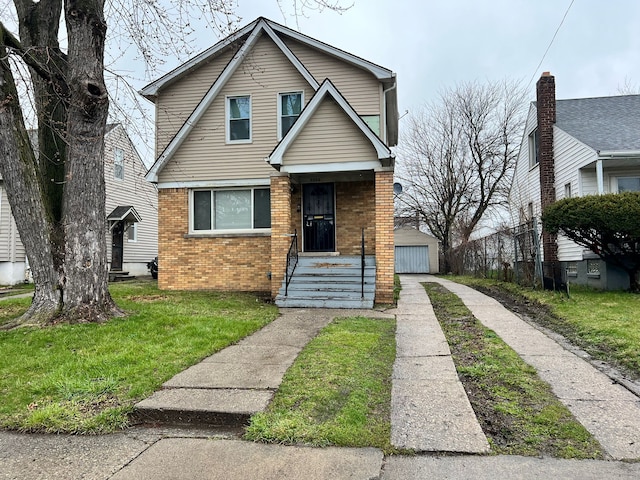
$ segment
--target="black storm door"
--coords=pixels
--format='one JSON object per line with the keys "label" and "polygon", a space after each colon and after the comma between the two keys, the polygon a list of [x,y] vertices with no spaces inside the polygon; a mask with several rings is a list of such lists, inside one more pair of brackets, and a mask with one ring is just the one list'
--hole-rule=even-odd
{"label": "black storm door", "polygon": [[309,252],[333,252],[335,249],[335,221],[334,188],[333,183],[303,184],[303,211],[304,233],[304,251]]}
{"label": "black storm door", "polygon": [[124,226],[124,222],[119,221],[113,226],[112,233],[112,249],[111,270],[116,271],[122,270],[123,264],[123,248]]}

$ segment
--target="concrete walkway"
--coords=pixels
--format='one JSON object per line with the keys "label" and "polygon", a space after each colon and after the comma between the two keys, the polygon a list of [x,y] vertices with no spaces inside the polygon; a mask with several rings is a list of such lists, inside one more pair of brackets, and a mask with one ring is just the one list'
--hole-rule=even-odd
{"label": "concrete walkway", "polygon": [[427,280],[439,283],[460,297],[476,318],[500,337],[526,362],[535,368],[542,379],[549,383],[557,397],[565,404],[580,423],[596,438],[611,457],[615,459],[640,459],[640,399],[625,388],[615,383],[607,376],[596,369],[589,363],[561,347],[558,343],[527,323],[493,299],[469,287],[438,277],[429,277]]}
{"label": "concrete walkway", "polygon": [[396,312],[397,326],[396,340],[397,348],[392,387],[391,442],[395,447],[419,451],[438,452],[483,453],[489,452],[489,444],[479,424],[455,369],[448,343],[437,320],[431,304],[423,286],[412,276],[401,276],[402,289]]}
{"label": "concrete walkway", "polygon": [[367,310],[297,309],[282,309],[280,316],[265,327],[236,344],[226,348],[178,374],[164,384],[163,388],[135,406],[137,418],[143,421],[176,424],[194,424],[198,425],[235,426],[246,424],[250,416],[265,409],[280,385],[284,374],[302,349],[322,329],[336,317],[360,315],[393,318],[393,315]]}

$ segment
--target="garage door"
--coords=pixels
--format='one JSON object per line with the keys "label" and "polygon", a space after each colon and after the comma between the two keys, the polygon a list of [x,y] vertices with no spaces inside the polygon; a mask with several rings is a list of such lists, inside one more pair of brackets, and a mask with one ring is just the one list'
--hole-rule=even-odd
{"label": "garage door", "polygon": [[425,245],[421,246],[395,246],[395,273],[429,273],[429,257],[428,246]]}

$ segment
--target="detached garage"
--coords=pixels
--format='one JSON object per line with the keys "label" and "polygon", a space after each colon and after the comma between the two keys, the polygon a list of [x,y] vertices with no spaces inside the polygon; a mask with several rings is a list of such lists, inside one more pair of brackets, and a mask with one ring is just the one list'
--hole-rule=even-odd
{"label": "detached garage", "polygon": [[394,230],[395,258],[395,273],[439,273],[438,245],[438,240],[432,236],[419,231],[412,227],[404,227]]}

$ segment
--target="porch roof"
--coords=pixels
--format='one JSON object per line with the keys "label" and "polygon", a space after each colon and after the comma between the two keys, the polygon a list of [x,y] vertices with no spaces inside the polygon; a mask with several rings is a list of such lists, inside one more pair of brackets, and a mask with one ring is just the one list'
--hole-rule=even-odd
{"label": "porch roof", "polygon": [[133,206],[118,206],[107,216],[107,220],[112,223],[115,223],[119,221],[123,221],[131,223],[137,222],[141,222],[141,218]]}
{"label": "porch roof", "polygon": [[[265,161],[271,164],[276,169],[293,173],[309,173],[313,171],[323,172],[338,171],[370,170],[382,167],[393,167],[395,156],[390,149],[371,129],[356,112],[331,81],[328,77],[322,83],[313,97],[305,107],[296,121]],[[351,120],[371,144],[375,151],[378,158],[364,161],[341,162],[307,165],[283,166],[283,158],[286,152],[311,120],[321,104],[328,97],[332,98],[342,110]]]}

